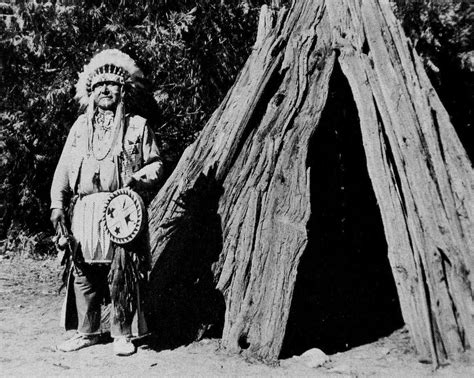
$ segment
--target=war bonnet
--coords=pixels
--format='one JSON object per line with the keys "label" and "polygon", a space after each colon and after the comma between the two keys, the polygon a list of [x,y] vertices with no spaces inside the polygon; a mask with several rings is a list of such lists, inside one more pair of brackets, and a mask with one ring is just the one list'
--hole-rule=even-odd
{"label": "war bonnet", "polygon": [[137,79],[143,78],[143,74],[134,61],[130,56],[116,49],[107,49],[100,52],[91,59],[90,63],[84,66],[83,72],[79,74],[79,78],[76,87],[76,98],[82,106],[88,106],[90,95],[95,84],[106,81],[113,82],[123,85],[128,84],[134,86],[138,84]]}

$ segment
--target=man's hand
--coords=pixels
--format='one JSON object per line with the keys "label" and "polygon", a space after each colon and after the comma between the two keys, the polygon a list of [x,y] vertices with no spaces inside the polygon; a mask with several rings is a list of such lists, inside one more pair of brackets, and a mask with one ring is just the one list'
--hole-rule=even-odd
{"label": "man's hand", "polygon": [[138,182],[135,178],[131,177],[124,183],[124,187],[129,188],[133,190],[137,190]]}
{"label": "man's hand", "polygon": [[62,226],[65,227],[66,223],[66,215],[64,210],[62,209],[54,208],[56,209],[52,209],[51,215],[50,219],[53,225],[54,229],[57,229],[58,224],[64,225]]}

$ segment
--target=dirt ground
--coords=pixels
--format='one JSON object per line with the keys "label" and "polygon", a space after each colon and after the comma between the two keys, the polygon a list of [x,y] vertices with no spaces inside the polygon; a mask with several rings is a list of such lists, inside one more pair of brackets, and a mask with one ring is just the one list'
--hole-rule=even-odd
{"label": "dirt ground", "polygon": [[385,376],[410,377],[415,376],[474,377],[474,356],[471,352],[458,361],[433,372],[431,365],[419,363],[410,343],[408,332],[402,329],[373,343],[329,356],[330,360],[319,368],[309,368],[301,359],[293,358],[282,360],[275,366],[268,366],[259,362],[246,360],[241,356],[229,355],[219,347],[219,340],[205,340],[172,350],[154,351],[145,344],[140,346],[136,354],[129,357],[117,357],[112,355],[112,344],[101,344],[72,353],[56,352],[54,346],[72,334],[62,332],[58,325],[62,295],[57,294],[59,269],[54,259],[38,260],[0,256],[0,376],[188,376],[326,376],[330,375],[345,376]]}

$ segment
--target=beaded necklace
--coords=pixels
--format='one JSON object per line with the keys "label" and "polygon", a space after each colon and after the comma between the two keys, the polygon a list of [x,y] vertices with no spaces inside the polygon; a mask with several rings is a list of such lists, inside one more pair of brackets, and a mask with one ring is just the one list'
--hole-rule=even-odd
{"label": "beaded necklace", "polygon": [[92,150],[94,157],[99,161],[103,160],[109,153],[112,147],[113,139],[114,113],[110,111],[98,111],[95,116],[93,124],[94,128]]}

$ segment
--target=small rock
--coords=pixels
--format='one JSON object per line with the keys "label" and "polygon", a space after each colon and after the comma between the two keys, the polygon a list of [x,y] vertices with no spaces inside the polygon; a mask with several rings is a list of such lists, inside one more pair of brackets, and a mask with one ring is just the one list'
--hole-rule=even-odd
{"label": "small rock", "polygon": [[297,357],[298,361],[311,368],[315,368],[321,366],[330,360],[329,356],[327,356],[324,352],[317,348],[313,348],[303,353],[301,356]]}

